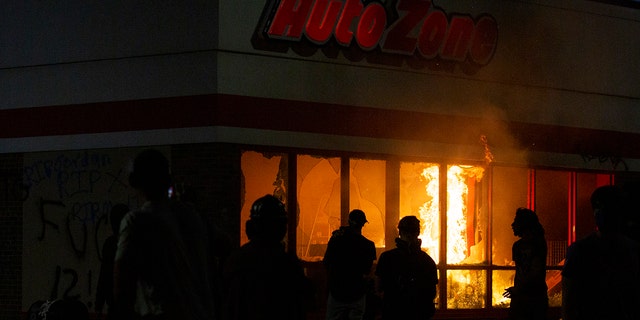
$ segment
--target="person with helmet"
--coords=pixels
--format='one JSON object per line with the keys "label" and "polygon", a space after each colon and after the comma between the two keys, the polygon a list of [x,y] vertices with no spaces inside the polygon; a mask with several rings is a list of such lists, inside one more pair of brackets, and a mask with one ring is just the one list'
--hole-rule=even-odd
{"label": "person with helmet", "polygon": [[329,295],[328,293],[326,320],[333,320],[344,319],[357,320],[363,319],[366,309],[366,297],[369,285],[369,276],[373,263],[377,256],[374,243],[362,235],[362,229],[367,221],[365,213],[361,210],[355,209],[350,212],[348,226],[343,226],[333,232],[328,244],[323,261],[327,271]]}
{"label": "person with helmet", "polygon": [[435,306],[433,302],[436,296],[438,279],[436,265],[433,259],[421,249],[421,239],[418,238],[420,233],[420,220],[414,216],[405,216],[398,223],[399,236],[396,240],[396,248],[383,252],[380,257],[376,269],[376,289],[382,300],[382,319],[388,320],[401,319],[406,320],[429,319],[435,314]]}
{"label": "person with helmet", "polygon": [[114,297],[116,309],[115,319],[127,320],[131,319],[160,320],[209,320],[214,318],[213,289],[209,286],[210,266],[208,259],[208,239],[202,218],[188,205],[169,199],[168,195],[171,179],[168,159],[159,151],[154,149],[148,149],[139,153],[135,158],[129,180],[130,185],[138,191],[144,202],[141,207],[126,214],[121,222],[114,267]]}
{"label": "person with helmet", "polygon": [[311,283],[305,275],[301,262],[295,254],[286,251],[283,241],[286,234],[288,221],[285,206],[279,199],[271,195],[266,195],[253,202],[250,212],[250,217],[246,224],[246,233],[250,241],[243,245],[229,256],[225,263],[223,270],[224,292],[225,298],[223,314],[224,319],[234,320],[278,319],[293,320],[304,320],[312,292]]}

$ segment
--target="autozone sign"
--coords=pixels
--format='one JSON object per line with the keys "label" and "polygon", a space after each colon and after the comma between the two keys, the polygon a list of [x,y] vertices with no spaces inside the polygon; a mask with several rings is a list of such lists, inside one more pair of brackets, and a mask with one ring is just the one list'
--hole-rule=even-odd
{"label": "autozone sign", "polygon": [[[328,57],[336,57],[336,49],[342,50],[350,60],[363,59],[363,54],[354,54],[354,48],[367,55],[373,53],[391,58],[391,56],[401,56],[412,66],[428,65],[424,61],[436,61],[444,63],[464,64],[469,69],[476,70],[490,62],[496,50],[498,34],[497,22],[491,15],[483,14],[474,19],[469,14],[448,14],[428,0],[402,0],[390,1],[396,6],[389,6],[377,1],[355,0],[273,0],[267,2],[262,19],[254,36],[254,48],[278,51],[285,51],[288,46],[303,55],[313,53],[321,47]],[[267,44],[270,40],[280,44]]]}

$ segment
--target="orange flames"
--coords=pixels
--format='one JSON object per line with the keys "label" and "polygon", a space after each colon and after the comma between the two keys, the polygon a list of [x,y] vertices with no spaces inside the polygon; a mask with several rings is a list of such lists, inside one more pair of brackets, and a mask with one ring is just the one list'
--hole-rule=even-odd
{"label": "orange flames", "polygon": [[430,255],[437,264],[439,261],[440,225],[439,210],[439,165],[431,165],[431,166],[424,168],[421,174],[422,176],[427,182],[425,189],[426,194],[430,197],[419,209],[420,219],[423,225],[421,236],[422,242],[422,246]]}
{"label": "orange flames", "polygon": [[[476,263],[477,258],[470,254],[469,249],[474,243],[469,241],[469,228],[467,218],[469,214],[467,207],[469,200],[469,191],[468,182],[472,177],[474,182],[481,180],[484,171],[482,167],[460,166],[450,166],[447,171],[447,210],[446,214],[447,228],[447,260],[448,264]],[[440,256],[439,244],[440,236],[439,174],[440,166],[433,164],[423,168],[421,175],[427,181],[425,189],[428,199],[418,210],[424,227],[421,236],[423,247],[434,259],[438,264]]]}
{"label": "orange flames", "polygon": [[[470,166],[452,165],[447,168],[446,219],[446,258],[447,264],[472,264],[484,261],[484,249],[481,244],[476,243],[474,220],[475,216],[475,208],[471,207],[474,197],[468,185],[481,180],[484,172],[483,168]],[[423,230],[421,234],[422,246],[438,264],[440,259],[440,238],[441,234],[440,207],[440,166],[436,164],[428,164],[421,170],[421,176],[426,182],[424,191],[427,195],[426,200],[419,209],[420,218],[423,224]],[[484,289],[476,287],[475,283],[483,283],[486,278],[486,271],[462,270],[452,270],[447,272],[449,296],[447,306],[453,308],[482,308],[484,303]]]}

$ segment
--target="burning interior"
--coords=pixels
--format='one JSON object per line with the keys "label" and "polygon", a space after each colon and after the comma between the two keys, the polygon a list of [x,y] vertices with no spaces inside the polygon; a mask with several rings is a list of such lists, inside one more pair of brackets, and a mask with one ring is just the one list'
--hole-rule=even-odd
{"label": "burning interior", "polygon": [[[439,275],[438,309],[466,309],[507,308],[510,301],[502,296],[503,290],[513,284],[514,264],[511,258],[511,245],[517,240],[510,227],[516,208],[525,206],[536,210],[545,229],[548,244],[547,281],[551,306],[561,306],[560,272],[567,245],[574,239],[585,235],[593,229],[589,213],[587,197],[597,186],[611,183],[612,176],[607,174],[584,173],[477,164],[462,164],[321,156],[317,155],[244,151],[242,157],[244,203],[241,227],[248,218],[250,205],[253,200],[267,193],[291,200],[289,187],[295,185],[295,199],[297,206],[288,205],[290,211],[295,208],[296,233],[288,235],[288,246],[295,249],[299,257],[310,264],[321,261],[332,232],[346,223],[346,215],[352,209],[359,208],[366,212],[369,222],[363,229],[363,235],[375,242],[379,254],[393,246],[399,219],[408,215],[417,215],[422,223],[421,237],[424,250],[438,263]],[[242,243],[248,241],[242,229]]]}

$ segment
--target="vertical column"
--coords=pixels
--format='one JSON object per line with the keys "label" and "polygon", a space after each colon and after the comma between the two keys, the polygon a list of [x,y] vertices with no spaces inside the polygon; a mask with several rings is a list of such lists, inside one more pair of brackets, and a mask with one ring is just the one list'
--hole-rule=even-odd
{"label": "vertical column", "polygon": [[535,211],[535,201],[536,173],[535,169],[530,169],[529,172],[528,186],[527,199],[527,207],[531,210]]}
{"label": "vertical column", "polygon": [[440,253],[439,260],[440,262],[438,266],[439,270],[439,309],[444,309],[447,305],[447,288],[448,284],[447,269],[447,254],[446,256],[447,248],[447,198],[448,194],[447,189],[447,182],[448,178],[447,165],[441,163],[439,166],[439,197],[440,233]]}
{"label": "vertical column", "polygon": [[385,211],[385,223],[384,227],[385,235],[385,246],[387,250],[393,248],[395,243],[395,239],[397,236],[397,225],[399,220],[400,200],[399,190],[400,186],[400,163],[396,160],[390,160],[386,162],[386,174]]}
{"label": "vertical column", "polygon": [[346,225],[348,220],[348,215],[350,208],[350,190],[349,186],[350,172],[350,161],[349,157],[341,157],[340,174],[341,183],[340,184],[340,197],[341,219],[342,225]]}
{"label": "vertical column", "polygon": [[286,155],[288,160],[287,167],[288,178],[286,182],[287,194],[287,208],[289,217],[287,242],[288,244],[287,248],[289,253],[295,253],[296,251],[297,237],[298,215],[297,184],[297,155],[293,153],[289,153]]}
{"label": "vertical column", "polygon": [[577,178],[578,174],[572,170],[569,175],[568,190],[568,245],[576,241],[576,232],[575,228],[576,222],[577,194],[578,190],[577,189],[578,183]]}

